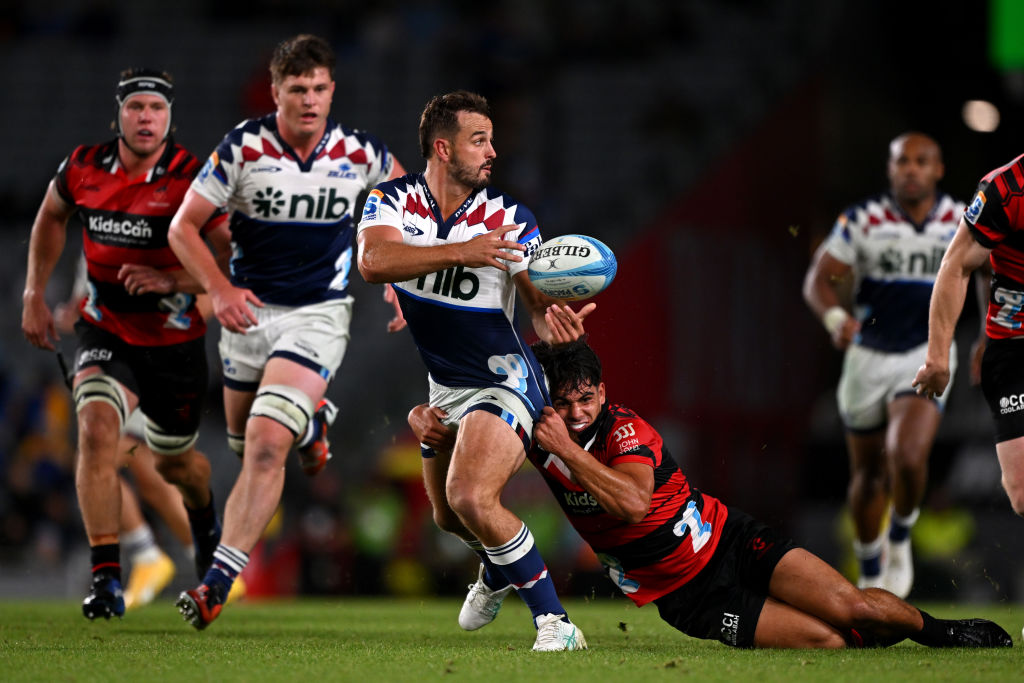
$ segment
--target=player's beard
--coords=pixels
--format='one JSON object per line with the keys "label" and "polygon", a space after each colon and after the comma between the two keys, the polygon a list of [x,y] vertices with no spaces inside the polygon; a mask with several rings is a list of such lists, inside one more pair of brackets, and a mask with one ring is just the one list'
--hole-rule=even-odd
{"label": "player's beard", "polygon": [[482,172],[485,167],[490,170],[491,166],[490,162],[483,165],[474,167],[463,163],[454,155],[452,159],[451,172],[452,178],[459,183],[474,190],[479,190],[489,185],[490,177]]}

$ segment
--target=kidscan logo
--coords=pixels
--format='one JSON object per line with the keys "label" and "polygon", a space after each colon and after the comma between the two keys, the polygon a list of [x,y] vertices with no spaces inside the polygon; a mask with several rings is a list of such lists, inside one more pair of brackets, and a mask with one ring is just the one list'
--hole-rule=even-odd
{"label": "kidscan logo", "polygon": [[999,402],[1001,414],[1008,414],[1024,410],[1024,394],[1020,394],[1016,395],[1013,395],[1001,397]]}
{"label": "kidscan logo", "polygon": [[145,219],[129,220],[119,220],[111,218],[104,218],[97,216],[90,216],[88,226],[90,232],[114,236],[122,236],[143,239],[152,238],[153,231]]}

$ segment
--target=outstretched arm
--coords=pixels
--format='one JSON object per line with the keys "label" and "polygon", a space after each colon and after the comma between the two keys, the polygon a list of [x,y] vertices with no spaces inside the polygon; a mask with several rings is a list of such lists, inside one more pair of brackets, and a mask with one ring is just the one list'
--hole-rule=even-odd
{"label": "outstretched arm", "polygon": [[597,306],[593,301],[585,305],[577,312],[562,300],[553,298],[539,291],[533,284],[526,270],[516,274],[513,279],[522,302],[528,311],[534,330],[540,339],[553,344],[570,342],[584,335],[583,321]]}
{"label": "outstretched arm", "polygon": [[956,323],[962,311],[971,274],[987,260],[991,251],[977,242],[972,235],[965,221],[961,219],[958,229],[941,262],[934,285],[930,301],[928,342],[925,363],[918,371],[912,383],[918,394],[929,398],[942,395],[950,379],[949,364],[949,352]]}
{"label": "outstretched arm", "polygon": [[55,342],[59,339],[52,313],[45,300],[46,286],[66,243],[66,223],[75,209],[58,195],[53,181],[51,181],[32,226],[30,239],[26,280],[23,296],[22,329],[27,340],[36,347],[49,350],[55,350]]}

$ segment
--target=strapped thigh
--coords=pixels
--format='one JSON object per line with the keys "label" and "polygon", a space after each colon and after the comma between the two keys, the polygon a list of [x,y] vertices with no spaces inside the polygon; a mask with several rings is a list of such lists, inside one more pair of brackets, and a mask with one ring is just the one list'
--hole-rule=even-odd
{"label": "strapped thigh", "polygon": [[304,434],[314,411],[313,401],[304,392],[291,386],[278,384],[264,386],[259,389],[251,407],[249,417],[261,416],[274,420],[288,429],[298,438]]}
{"label": "strapped thigh", "polygon": [[121,430],[127,422],[127,401],[122,384],[112,377],[102,373],[96,373],[82,379],[74,389],[73,394],[77,412],[81,411],[83,407],[89,403],[97,401],[105,403],[114,408],[118,415]]}

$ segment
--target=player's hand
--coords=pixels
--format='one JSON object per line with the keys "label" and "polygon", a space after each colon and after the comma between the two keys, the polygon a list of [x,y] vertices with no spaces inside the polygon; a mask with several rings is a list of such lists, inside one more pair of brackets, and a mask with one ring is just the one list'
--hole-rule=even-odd
{"label": "player's hand", "polygon": [[583,321],[596,307],[596,303],[592,302],[587,304],[577,312],[573,311],[568,305],[553,304],[547,308],[544,315],[546,324],[551,335],[550,344],[556,344],[567,343],[578,339],[584,335]]}
{"label": "player's hand", "polygon": [[950,379],[948,364],[942,365],[926,360],[925,364],[920,367],[912,383],[918,395],[931,399],[942,395]]}
{"label": "player's hand", "polygon": [[52,351],[56,350],[55,343],[59,338],[51,311],[41,296],[31,296],[23,298],[22,330],[27,340],[35,347]]}
{"label": "player's hand", "polygon": [[126,291],[132,295],[138,295],[150,293],[169,294],[175,291],[176,282],[171,274],[145,265],[137,264],[122,264],[117,276],[119,281],[123,282]]}
{"label": "player's hand", "polygon": [[248,289],[235,287],[229,284],[222,288],[209,293],[214,314],[223,327],[229,331],[244,334],[248,328],[257,325],[258,321],[251,306],[264,307],[262,301]]}
{"label": "player's hand", "polygon": [[981,384],[981,367],[983,358],[987,343],[987,336],[981,335],[972,345],[970,353],[970,366],[969,368],[970,382],[972,386],[977,386]]}
{"label": "player's hand", "polygon": [[486,232],[458,245],[460,250],[461,260],[461,265],[472,267],[480,267],[491,266],[507,272],[509,268],[506,262],[521,262],[523,258],[518,252],[525,252],[526,247],[517,242],[504,239],[509,232],[514,233],[519,230],[519,226],[513,225],[506,225],[494,230]]}
{"label": "player's hand", "polygon": [[846,350],[860,332],[861,326],[860,322],[851,316],[846,319],[842,326],[841,325],[831,337],[832,345],[839,350]]}
{"label": "player's hand", "polygon": [[565,453],[575,445],[562,418],[549,406],[545,406],[539,419],[534,424],[534,437],[540,447],[549,452],[557,454]]}
{"label": "player's hand", "polygon": [[384,301],[392,305],[394,309],[395,315],[387,324],[387,331],[390,333],[397,332],[405,328],[407,324],[398,301],[397,295],[393,287],[389,284],[385,284],[383,293]]}
{"label": "player's hand", "polygon": [[415,436],[419,442],[440,452],[449,453],[453,450],[455,442],[455,433],[440,421],[447,416],[446,412],[437,407],[426,404],[421,404],[414,407],[408,415],[407,421]]}

